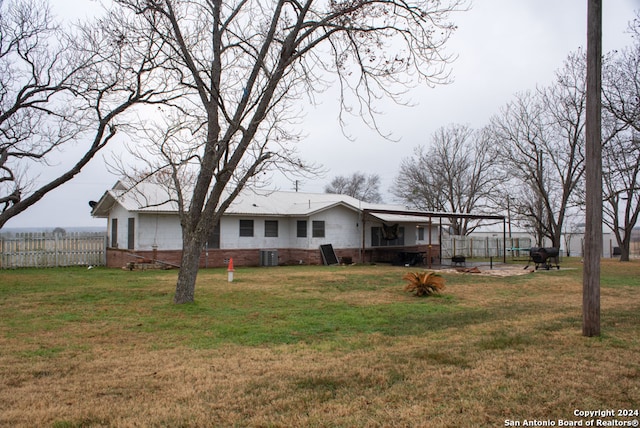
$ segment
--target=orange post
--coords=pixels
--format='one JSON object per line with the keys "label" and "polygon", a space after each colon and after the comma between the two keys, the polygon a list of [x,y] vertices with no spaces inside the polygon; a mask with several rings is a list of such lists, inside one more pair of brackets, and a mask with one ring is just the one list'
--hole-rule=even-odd
{"label": "orange post", "polygon": [[228,268],[228,282],[233,282],[233,275],[234,271],[233,260],[232,258],[229,259]]}

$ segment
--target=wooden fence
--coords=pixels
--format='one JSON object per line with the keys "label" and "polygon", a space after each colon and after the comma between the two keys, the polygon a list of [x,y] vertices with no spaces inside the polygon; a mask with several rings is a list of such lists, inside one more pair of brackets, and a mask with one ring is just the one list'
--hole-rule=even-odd
{"label": "wooden fence", "polygon": [[[442,237],[441,248],[442,246],[442,258],[447,259],[456,255],[475,258],[503,257],[505,249],[505,243],[502,237],[480,237],[449,235]],[[528,258],[530,254],[528,250],[531,246],[531,238],[507,238],[506,243],[506,258],[513,258],[521,257]]]}
{"label": "wooden fence", "polygon": [[80,233],[53,234],[49,233],[18,233],[11,237],[0,237],[0,269],[34,267],[51,267],[82,266],[101,266],[106,264],[106,235],[102,233]]}

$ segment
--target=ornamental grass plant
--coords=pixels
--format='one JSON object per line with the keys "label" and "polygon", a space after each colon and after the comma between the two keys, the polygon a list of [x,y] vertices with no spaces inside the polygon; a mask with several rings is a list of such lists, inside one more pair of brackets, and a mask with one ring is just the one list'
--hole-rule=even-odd
{"label": "ornamental grass plant", "polygon": [[405,291],[410,292],[419,297],[428,296],[442,291],[445,287],[445,281],[442,276],[434,272],[428,272],[409,272],[403,275],[402,279],[408,281],[404,289]]}

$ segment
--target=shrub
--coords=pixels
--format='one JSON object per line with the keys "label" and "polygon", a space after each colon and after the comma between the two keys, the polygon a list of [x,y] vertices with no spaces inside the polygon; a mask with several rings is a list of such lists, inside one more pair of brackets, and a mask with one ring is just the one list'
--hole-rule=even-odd
{"label": "shrub", "polygon": [[445,288],[445,282],[444,278],[434,272],[408,272],[401,278],[408,281],[404,289],[405,291],[414,293],[417,296],[428,296],[439,292]]}

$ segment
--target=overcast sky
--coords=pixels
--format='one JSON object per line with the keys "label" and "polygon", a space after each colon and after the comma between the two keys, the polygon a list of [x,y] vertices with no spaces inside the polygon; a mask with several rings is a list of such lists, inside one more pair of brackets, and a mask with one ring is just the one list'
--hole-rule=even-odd
{"label": "overcast sky", "polygon": [[[434,88],[421,88],[411,91],[412,108],[388,104],[379,122],[383,131],[390,132],[397,141],[392,143],[365,127],[353,117],[347,130],[355,141],[345,138],[338,125],[335,94],[328,93],[318,96],[321,106],[307,111],[302,130],[307,137],[299,144],[299,151],[304,158],[323,165],[328,172],[325,178],[302,181],[299,185],[301,192],[322,192],[326,184],[336,175],[348,175],[356,171],[379,174],[382,183],[381,188],[385,202],[394,203],[389,190],[403,158],[410,156],[416,146],[427,145],[433,132],[440,127],[453,123],[467,124],[474,128],[481,128],[518,92],[549,84],[569,53],[586,46],[586,18],[587,0],[476,0],[469,11],[455,14],[452,19],[459,28],[447,44],[447,52],[458,56],[451,68],[454,83]],[[119,178],[107,172],[102,155],[98,155],[74,180],[51,193],[38,203],[7,223],[5,227],[45,227],[106,226],[106,219],[91,219],[88,200],[97,200]],[[634,17],[634,11],[640,9],[640,0],[614,0],[603,3],[603,52],[631,45],[631,38],[626,32],[629,21]],[[52,0],[53,8],[60,17],[83,18],[98,2],[90,0]],[[272,187],[282,190],[292,190],[295,184],[275,176]],[[120,144],[113,144],[113,149],[121,148]]]}

